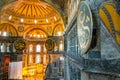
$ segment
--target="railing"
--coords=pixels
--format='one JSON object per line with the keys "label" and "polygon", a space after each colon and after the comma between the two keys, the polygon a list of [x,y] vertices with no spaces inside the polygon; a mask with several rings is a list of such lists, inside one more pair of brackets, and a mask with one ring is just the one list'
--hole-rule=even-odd
{"label": "railing", "polygon": [[48,51],[49,54],[63,54],[65,52],[63,51]]}
{"label": "railing", "polygon": [[70,55],[66,55],[71,59],[73,59],[75,63],[79,65],[81,67],[82,67],[83,70],[88,71],[97,72],[95,73],[100,72],[108,74],[118,74],[115,76],[119,76],[120,78],[119,73],[120,75],[120,59],[104,60],[106,59],[102,60],[104,59],[86,59],[82,57],[78,57],[80,58],[78,59],[75,57]]}

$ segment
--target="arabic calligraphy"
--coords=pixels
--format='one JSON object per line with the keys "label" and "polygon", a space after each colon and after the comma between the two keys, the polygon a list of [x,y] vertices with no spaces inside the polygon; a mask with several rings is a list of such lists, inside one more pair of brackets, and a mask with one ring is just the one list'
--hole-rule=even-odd
{"label": "arabic calligraphy", "polygon": [[81,49],[81,53],[86,53],[88,49],[90,46],[91,41],[92,37],[92,31],[93,27],[92,24],[93,26],[91,13],[89,8],[85,2],[82,2],[79,8],[77,21],[77,25],[78,27],[77,26],[78,34],[79,45]]}

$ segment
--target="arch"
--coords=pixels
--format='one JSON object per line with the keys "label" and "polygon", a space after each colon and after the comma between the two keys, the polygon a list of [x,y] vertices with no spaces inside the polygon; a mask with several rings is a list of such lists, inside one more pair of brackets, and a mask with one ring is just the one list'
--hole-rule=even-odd
{"label": "arch", "polygon": [[[53,29],[52,35],[55,36],[55,32],[58,27],[60,31],[64,32],[64,28],[63,24],[57,24]],[[61,29],[60,30],[60,28],[61,28]]]}
{"label": "arch", "polygon": [[[0,32],[2,36],[2,32],[3,34],[5,31],[7,36],[12,37],[17,37],[18,35],[18,33],[16,29],[12,24],[7,23],[4,23],[0,24]],[[9,35],[7,35],[7,34],[8,34]]]}
{"label": "arch", "polygon": [[33,45],[31,43],[28,48],[29,53],[34,51]]}
{"label": "arch", "polygon": [[35,30],[39,30],[43,31],[48,37],[48,34],[45,30],[40,27],[36,26],[37,27],[30,26],[32,27],[29,27],[25,30],[23,34],[23,36],[24,40],[26,36],[30,31]]}
{"label": "arch", "polygon": [[[64,24],[63,21],[62,17],[60,13],[59,9],[58,9],[54,6],[44,1],[36,0],[18,0],[16,1],[15,1],[5,6],[1,9],[2,12],[1,16],[2,14],[2,18],[0,19],[4,20],[8,20],[9,17],[12,16],[12,19],[9,20],[12,22],[17,23],[24,23],[26,25],[32,25],[36,24],[41,25],[41,24],[45,25],[53,23],[55,24],[56,23],[59,21]],[[24,22],[22,19],[22,22],[21,21],[22,18],[23,20],[24,18]]]}

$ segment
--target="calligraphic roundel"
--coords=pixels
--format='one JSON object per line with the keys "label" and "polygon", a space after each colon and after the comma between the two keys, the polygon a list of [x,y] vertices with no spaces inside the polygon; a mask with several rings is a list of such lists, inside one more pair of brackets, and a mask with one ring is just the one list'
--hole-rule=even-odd
{"label": "calligraphic roundel", "polygon": [[26,45],[25,41],[23,40],[17,40],[15,41],[14,42],[14,46],[17,51],[21,51],[25,49]]}
{"label": "calligraphic roundel", "polygon": [[45,43],[45,46],[48,51],[52,51],[54,49],[55,45],[55,41],[53,39],[49,38],[48,38]]}
{"label": "calligraphic roundel", "polygon": [[92,37],[93,27],[93,23],[91,11],[87,3],[83,1],[82,1],[79,6],[78,10],[77,21],[77,26],[78,38],[80,49],[80,50],[82,54],[87,53],[88,49],[89,50],[91,43]]}

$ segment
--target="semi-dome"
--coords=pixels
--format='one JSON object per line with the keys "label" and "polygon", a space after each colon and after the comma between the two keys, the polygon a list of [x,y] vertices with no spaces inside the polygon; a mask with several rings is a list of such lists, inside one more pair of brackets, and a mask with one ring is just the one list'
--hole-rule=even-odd
{"label": "semi-dome", "polygon": [[30,40],[43,40],[47,38],[47,33],[42,30],[38,28],[35,28],[26,33],[25,38],[25,39]]}
{"label": "semi-dome", "polygon": [[4,20],[8,20],[15,23],[19,23],[30,24],[46,24],[53,23],[57,21],[61,18],[59,13],[58,13],[56,9],[47,3],[42,1],[36,0],[18,0],[14,2],[13,2],[8,5],[4,7],[3,6],[1,13],[2,11],[2,19]]}
{"label": "semi-dome", "polygon": [[17,37],[18,35],[17,31],[14,26],[8,23],[3,23],[1,24],[0,25],[0,36],[9,37]]}

